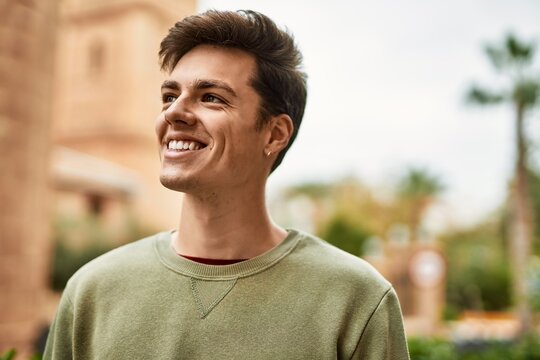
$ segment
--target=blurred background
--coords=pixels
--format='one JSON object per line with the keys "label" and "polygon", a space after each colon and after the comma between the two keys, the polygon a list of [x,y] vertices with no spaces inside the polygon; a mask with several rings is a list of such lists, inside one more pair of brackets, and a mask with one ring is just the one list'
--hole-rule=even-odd
{"label": "blurred background", "polygon": [[538,146],[540,139],[540,2],[532,0],[379,1],[187,0],[0,0],[0,356],[15,348],[22,359],[40,352],[65,282],[82,264],[117,246],[175,226],[180,215],[181,196],[164,189],[158,181],[159,164],[153,126],[160,109],[160,84],[165,76],[159,71],[157,53],[160,41],[172,25],[181,18],[211,8],[234,10],[247,8],[263,12],[293,33],[304,56],[305,71],[309,74],[307,107],[300,135],[277,171],[270,177],[268,191],[270,212],[280,225],[311,231],[337,246],[372,263],[394,284],[401,301],[413,359],[540,359],[540,227],[535,225],[540,215],[540,167]]}

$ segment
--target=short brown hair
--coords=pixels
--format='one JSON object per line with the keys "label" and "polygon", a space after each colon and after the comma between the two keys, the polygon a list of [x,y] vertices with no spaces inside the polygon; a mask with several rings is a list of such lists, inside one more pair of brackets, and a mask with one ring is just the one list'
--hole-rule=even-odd
{"label": "short brown hair", "polygon": [[210,10],[199,15],[189,16],[178,22],[169,31],[168,35],[162,40],[159,53],[161,68],[171,73],[181,57],[198,45],[207,44],[241,49],[253,55],[256,60],[257,70],[251,84],[261,98],[261,107],[256,125],[258,131],[266,124],[270,116],[286,114],[291,117],[294,127],[293,133],[286,148],[282,150],[276,159],[272,167],[272,171],[280,164],[285,154],[295,139],[303,117],[307,96],[307,89],[306,84],[307,76],[301,69],[302,56],[290,34],[278,28],[272,20],[263,14],[249,10],[241,10],[236,12]]}

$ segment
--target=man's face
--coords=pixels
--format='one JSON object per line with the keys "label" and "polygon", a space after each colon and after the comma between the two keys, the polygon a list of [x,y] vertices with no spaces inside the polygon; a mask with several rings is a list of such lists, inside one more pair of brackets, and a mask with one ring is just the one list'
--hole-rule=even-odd
{"label": "man's face", "polygon": [[262,181],[266,178],[268,169],[265,162],[264,149],[267,132],[256,130],[256,121],[260,105],[260,98],[250,84],[256,69],[255,59],[248,53],[241,50],[200,44],[181,58],[162,87],[163,108],[156,121],[156,131],[158,139],[161,163],[160,179],[163,185],[173,190],[185,192],[231,190]]}

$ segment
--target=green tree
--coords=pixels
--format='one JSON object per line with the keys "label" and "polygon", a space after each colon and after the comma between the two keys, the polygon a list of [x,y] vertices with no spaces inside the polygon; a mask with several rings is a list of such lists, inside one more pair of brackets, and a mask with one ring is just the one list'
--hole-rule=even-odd
{"label": "green tree", "polygon": [[330,220],[323,231],[321,232],[320,236],[327,241],[337,247],[356,256],[362,256],[365,242],[371,234],[363,228],[359,222],[350,221],[347,217],[342,214],[336,213]]}
{"label": "green tree", "polygon": [[437,176],[430,173],[425,169],[417,167],[410,167],[399,181],[398,186],[398,197],[403,200],[406,206],[408,215],[407,221],[411,235],[411,241],[413,242],[417,240],[418,235],[423,217],[428,207],[444,189],[443,183]]}
{"label": "green tree", "polygon": [[440,238],[447,258],[448,268],[453,270],[448,272],[446,286],[447,316],[452,317],[466,310],[489,311],[505,311],[511,306],[511,296],[510,271],[506,256],[503,232],[499,215],[495,220],[487,221],[469,229],[462,229],[446,233]]}
{"label": "green tree", "polygon": [[486,46],[485,52],[494,69],[506,82],[506,88],[493,90],[475,85],[470,88],[466,98],[473,104],[490,105],[504,103],[510,104],[514,108],[516,156],[514,176],[510,196],[510,222],[509,227],[510,251],[513,268],[513,293],[521,326],[523,333],[531,328],[531,311],[528,302],[526,279],[527,265],[531,252],[531,241],[533,230],[533,222],[531,205],[528,198],[529,194],[528,181],[528,142],[526,137],[524,124],[526,115],[529,110],[538,104],[540,96],[540,79],[532,67],[535,50],[535,43],[523,41],[509,33],[501,44]]}

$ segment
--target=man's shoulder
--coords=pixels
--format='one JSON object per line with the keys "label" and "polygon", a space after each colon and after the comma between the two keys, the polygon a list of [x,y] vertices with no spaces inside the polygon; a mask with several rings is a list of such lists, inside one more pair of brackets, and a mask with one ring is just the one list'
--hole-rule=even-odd
{"label": "man's shoulder", "polygon": [[68,283],[67,287],[75,287],[79,284],[84,283],[91,283],[97,281],[104,282],[107,280],[114,280],[114,278],[121,278],[138,275],[139,272],[143,271],[157,262],[155,252],[154,245],[158,239],[167,233],[159,233],[118,247],[92,260],[80,268],[71,278]]}
{"label": "man's shoulder", "polygon": [[310,272],[318,275],[322,280],[333,281],[355,288],[365,290],[367,286],[379,292],[387,292],[391,285],[373,266],[363,259],[346,252],[338,248],[322,239],[310,234],[298,231],[298,234],[301,238],[297,246],[299,259]]}

